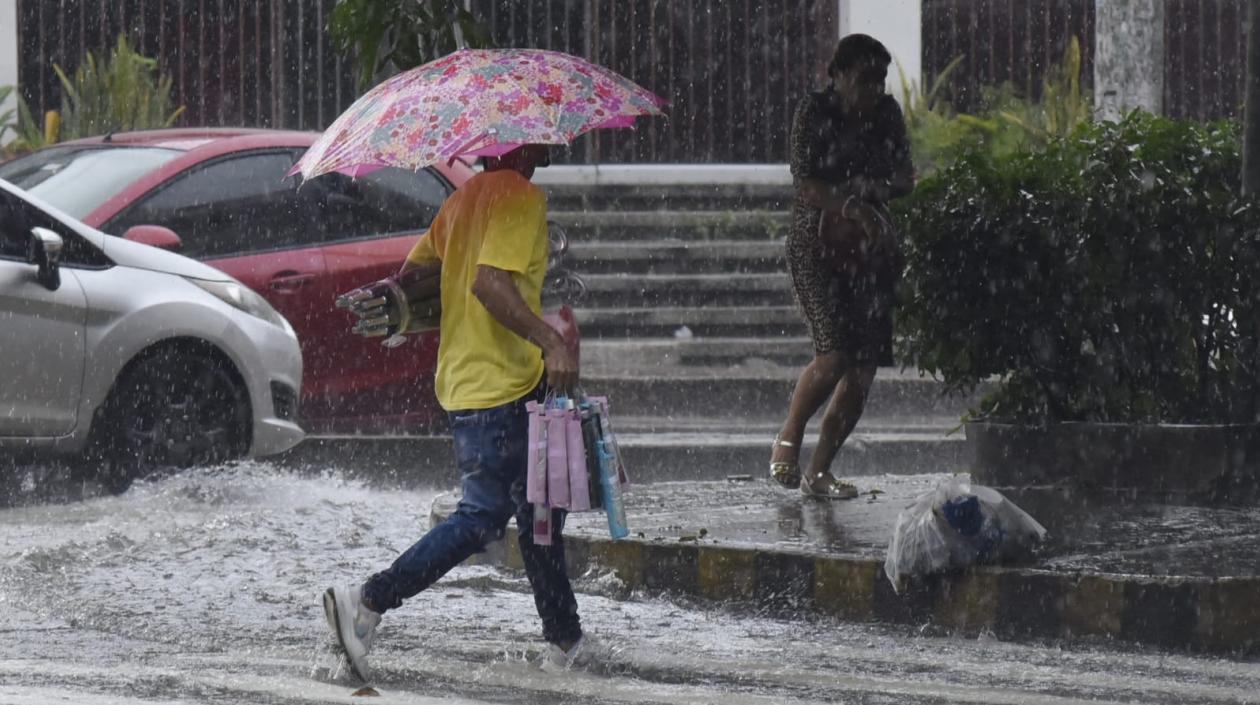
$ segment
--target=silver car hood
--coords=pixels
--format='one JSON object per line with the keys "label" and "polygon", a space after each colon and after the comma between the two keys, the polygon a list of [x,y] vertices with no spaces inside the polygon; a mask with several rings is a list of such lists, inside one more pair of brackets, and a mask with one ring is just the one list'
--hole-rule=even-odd
{"label": "silver car hood", "polygon": [[232,277],[222,271],[180,254],[117,237],[98,233],[99,237],[97,243],[108,257],[118,265],[213,281],[235,281]]}
{"label": "silver car hood", "polygon": [[219,270],[182,255],[103,233],[68,215],[40,199],[0,179],[0,189],[11,192],[34,205],[60,221],[83,238],[103,251],[105,255],[117,265],[213,281],[236,281],[231,276]]}

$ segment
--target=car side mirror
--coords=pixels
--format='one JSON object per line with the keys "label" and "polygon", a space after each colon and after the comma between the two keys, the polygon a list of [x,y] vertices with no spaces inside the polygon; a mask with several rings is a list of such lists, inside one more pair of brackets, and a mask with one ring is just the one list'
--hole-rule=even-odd
{"label": "car side mirror", "polygon": [[47,228],[39,227],[33,227],[30,232],[30,238],[28,242],[27,262],[38,267],[37,280],[47,288],[54,291],[58,289],[60,285],[59,265],[64,242],[61,236]]}
{"label": "car side mirror", "polygon": [[182,246],[182,241],[178,235],[170,229],[160,225],[137,225],[128,229],[123,235],[124,239],[171,251],[178,251]]}

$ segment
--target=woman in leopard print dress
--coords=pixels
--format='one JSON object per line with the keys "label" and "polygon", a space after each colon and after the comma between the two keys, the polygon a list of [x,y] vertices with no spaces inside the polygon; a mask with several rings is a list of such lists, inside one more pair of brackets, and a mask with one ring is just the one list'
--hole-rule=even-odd
{"label": "woman in leopard print dress", "polygon": [[[881,43],[867,35],[855,34],[841,39],[827,70],[832,83],[825,89],[808,95],[800,102],[791,131],[791,168],[796,188],[792,226],[787,239],[787,257],[795,298],[807,322],[816,356],[799,377],[786,420],[772,448],[771,477],[782,486],[799,487],[806,495],[840,499],[856,496],[855,487],[837,480],[830,472],[832,461],[860,417],[878,366],[892,363],[892,312],[901,263],[897,236],[888,218],[886,203],[913,190],[913,174],[903,116],[897,103],[883,91],[891,56]],[[846,219],[863,234],[864,252],[849,268],[838,268],[830,258],[819,228],[824,219]],[[830,397],[821,425],[819,442],[803,479],[796,460],[807,422]]]}

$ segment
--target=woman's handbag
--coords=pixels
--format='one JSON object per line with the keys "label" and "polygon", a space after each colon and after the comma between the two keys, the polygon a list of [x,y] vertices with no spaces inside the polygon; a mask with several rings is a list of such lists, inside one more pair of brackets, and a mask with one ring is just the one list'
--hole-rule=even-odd
{"label": "woman's handbag", "polygon": [[869,237],[861,223],[854,219],[844,217],[835,211],[823,210],[820,215],[818,230],[818,236],[823,258],[833,269],[843,272],[855,271],[863,262],[869,246]]}
{"label": "woman's handbag", "polygon": [[881,247],[885,240],[896,240],[892,224],[882,208],[876,207],[875,212],[878,234],[873,237],[859,220],[845,216],[838,212],[826,210],[821,211],[818,228],[818,238],[823,258],[834,270],[852,275],[863,269],[873,268],[885,253]]}

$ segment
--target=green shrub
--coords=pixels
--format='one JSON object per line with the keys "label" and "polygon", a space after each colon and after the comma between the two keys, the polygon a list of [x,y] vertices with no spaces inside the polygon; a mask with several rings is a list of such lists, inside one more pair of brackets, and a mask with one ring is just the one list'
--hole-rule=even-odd
{"label": "green shrub", "polygon": [[[0,110],[0,143],[4,142],[8,132],[12,131],[16,134],[18,130],[17,117],[18,111],[16,107]],[[0,105],[3,105],[14,92],[15,87],[10,85],[0,86]]]}
{"label": "green shrub", "polygon": [[493,45],[488,31],[469,10],[450,0],[338,0],[330,15],[327,28],[337,51],[352,61],[361,91],[366,91],[375,84],[399,72],[419,66],[458,49],[461,41],[467,48],[487,48]]}
{"label": "green shrub", "polygon": [[53,67],[63,87],[60,139],[70,139],[122,131],[147,129],[172,126],[184,110],[183,106],[174,109],[170,96],[172,85],[170,77],[159,76],[157,60],[138,54],[123,35],[119,35],[116,45],[107,58],[99,59],[90,51],[70,78],[59,65]]}
{"label": "green shrub", "polygon": [[[102,60],[89,51],[71,77],[55,63],[53,69],[62,85],[63,92],[60,112],[48,112],[43,122],[36,119],[26,101],[19,96],[15,120],[11,110],[0,114],[0,138],[7,127],[18,135],[4,150],[6,156],[35,150],[56,142],[116,132],[171,127],[185,110],[183,106],[173,109],[171,97],[172,80],[159,74],[157,61],[137,53],[123,34],[118,36],[116,47]],[[5,87],[0,87],[0,102],[6,94]]]}
{"label": "green shrub", "polygon": [[1002,382],[973,414],[998,420],[1061,421],[1223,422],[1256,420],[1256,368],[1260,292],[1252,281],[1260,263],[1256,205],[1239,196],[1240,141],[1236,125],[1179,122],[1135,111],[1118,123],[1089,123],[1039,149],[1001,157],[979,147],[965,151],[953,165],[922,182],[914,194],[898,204],[906,235],[907,268],[899,320],[903,359],[943,379],[951,389],[964,390],[994,376]]}
{"label": "green shrub", "polygon": [[902,81],[902,102],[914,163],[921,174],[931,174],[950,165],[963,153],[977,148],[987,150],[996,157],[1006,157],[1026,149],[1043,147],[1051,140],[1069,135],[1080,125],[1093,118],[1092,97],[1081,88],[1082,60],[1079,42],[1074,36],[1067,44],[1062,61],[1049,67],[1043,80],[1040,100],[1032,100],[1020,94],[1013,84],[1007,83],[983,88],[978,109],[972,114],[956,112],[947,98],[946,90],[950,76],[960,67],[966,57],[960,55],[950,62],[933,81],[930,89]]}

